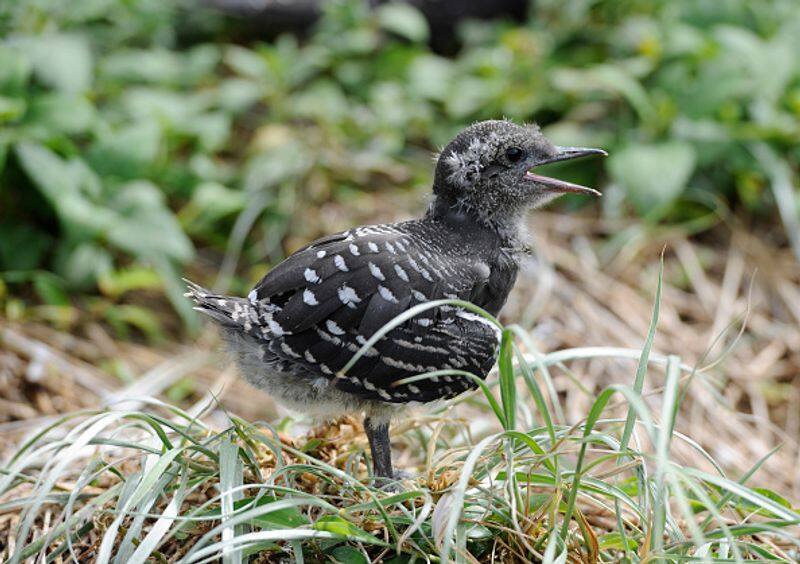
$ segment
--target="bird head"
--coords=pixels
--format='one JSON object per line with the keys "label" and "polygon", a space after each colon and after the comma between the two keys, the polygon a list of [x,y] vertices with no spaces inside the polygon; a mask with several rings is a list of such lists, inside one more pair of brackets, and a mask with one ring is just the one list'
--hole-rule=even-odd
{"label": "bird head", "polygon": [[462,131],[440,152],[436,167],[434,186],[434,207],[441,209],[450,208],[458,212],[471,211],[486,222],[502,226],[517,223],[527,209],[538,207],[566,193],[577,193],[599,196],[600,192],[594,189],[534,173],[532,169],[540,165],[592,155],[607,155],[602,149],[556,146],[547,139],[536,125],[521,126],[506,120],[492,120],[475,123]]}

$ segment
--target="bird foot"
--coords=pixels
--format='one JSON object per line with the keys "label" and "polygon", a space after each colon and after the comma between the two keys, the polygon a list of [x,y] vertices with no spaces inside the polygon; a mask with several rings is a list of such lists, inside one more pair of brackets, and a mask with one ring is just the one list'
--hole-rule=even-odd
{"label": "bird foot", "polygon": [[395,471],[392,478],[381,476],[375,476],[374,483],[377,488],[388,493],[398,493],[403,491],[403,481],[412,479],[414,477],[411,473],[403,471]]}

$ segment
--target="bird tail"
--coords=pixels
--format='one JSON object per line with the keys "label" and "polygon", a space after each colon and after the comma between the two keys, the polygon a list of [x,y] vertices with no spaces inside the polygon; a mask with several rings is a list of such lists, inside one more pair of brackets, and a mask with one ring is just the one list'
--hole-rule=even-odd
{"label": "bird tail", "polygon": [[215,294],[211,291],[187,279],[183,279],[187,286],[188,291],[184,295],[192,299],[196,304],[194,309],[209,316],[218,323],[224,326],[232,326],[237,327],[242,325],[242,321],[241,317],[249,310],[249,303],[246,299]]}

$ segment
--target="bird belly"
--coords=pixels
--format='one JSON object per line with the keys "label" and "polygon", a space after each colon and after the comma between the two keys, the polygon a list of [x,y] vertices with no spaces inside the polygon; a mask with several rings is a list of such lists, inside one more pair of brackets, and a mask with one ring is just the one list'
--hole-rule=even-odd
{"label": "bird belly", "polygon": [[378,420],[389,420],[402,406],[359,397],[336,388],[330,379],[305,369],[277,356],[270,356],[269,351],[264,344],[235,329],[224,329],[222,335],[228,350],[238,365],[242,378],[254,387],[266,392],[283,407],[319,419],[336,417],[349,413],[366,413]]}

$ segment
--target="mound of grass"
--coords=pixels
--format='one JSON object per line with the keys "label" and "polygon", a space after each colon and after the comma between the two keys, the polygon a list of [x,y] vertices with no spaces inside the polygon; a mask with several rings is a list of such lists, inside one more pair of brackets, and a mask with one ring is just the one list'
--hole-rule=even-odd
{"label": "mound of grass", "polygon": [[[750,471],[734,480],[690,438],[674,431],[675,417],[689,380],[704,374],[682,363],[679,357],[650,354],[658,317],[660,287],[644,349],[583,348],[538,355],[525,332],[515,326],[504,328],[497,378],[480,387],[483,392],[460,400],[495,417],[495,429],[475,438],[447,412],[411,423],[403,437],[422,470],[416,478],[403,480],[395,492],[373,485],[364,456],[365,441],[356,420],[344,419],[317,429],[301,439],[288,439],[277,427],[230,418],[230,427],[221,431],[208,427],[199,416],[150,399],[147,410],[128,411],[122,406],[65,416],[28,439],[4,466],[0,484],[1,539],[8,561],[185,562],[303,561],[362,562],[465,561],[523,562],[676,561],[796,561],[800,552],[800,512],[774,491],[747,487],[745,482],[764,462],[755,460]],[[583,421],[565,425],[547,367],[587,358],[639,358],[634,384],[609,386],[598,394]],[[670,456],[672,441],[684,441],[702,453],[715,472],[684,466]],[[641,392],[650,366],[662,366],[665,374],[659,411],[651,408]]]}

